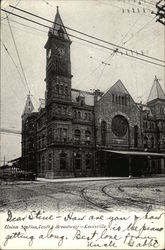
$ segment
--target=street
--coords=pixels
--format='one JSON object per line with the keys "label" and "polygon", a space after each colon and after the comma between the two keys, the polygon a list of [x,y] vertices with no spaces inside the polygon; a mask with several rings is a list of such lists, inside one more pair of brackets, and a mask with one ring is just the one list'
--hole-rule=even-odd
{"label": "street", "polygon": [[0,195],[0,212],[5,212],[8,208],[17,211],[40,209],[52,211],[57,211],[61,213],[70,211],[83,212],[99,212],[128,211],[126,212],[137,211],[141,212],[144,211],[151,205],[153,210],[163,210],[165,203],[165,198],[164,194],[165,186],[164,178],[114,178],[104,179],[98,178],[86,180],[81,178],[77,179],[73,179],[49,181],[39,180],[31,182],[26,181],[9,183],[1,182]]}

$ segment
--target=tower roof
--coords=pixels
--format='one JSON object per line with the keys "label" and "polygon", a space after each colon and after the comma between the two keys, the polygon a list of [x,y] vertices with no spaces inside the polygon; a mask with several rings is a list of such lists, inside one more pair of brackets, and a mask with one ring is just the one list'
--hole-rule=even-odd
{"label": "tower roof", "polygon": [[158,99],[165,100],[165,95],[163,90],[159,82],[159,81],[155,75],[155,78],[151,89],[150,92],[147,102],[148,103],[154,100]]}
{"label": "tower roof", "polygon": [[60,32],[63,37],[65,39],[69,41],[70,41],[70,39],[67,33],[65,26],[63,24],[61,17],[59,13],[59,8],[57,5],[57,10],[53,25],[52,24],[52,29],[51,27],[49,32],[56,36],[60,36]]}
{"label": "tower roof", "polygon": [[33,109],[34,111],[34,107],[30,97],[30,93],[27,97],[26,103],[25,106],[23,113],[24,116],[24,114],[28,114],[32,113]]}

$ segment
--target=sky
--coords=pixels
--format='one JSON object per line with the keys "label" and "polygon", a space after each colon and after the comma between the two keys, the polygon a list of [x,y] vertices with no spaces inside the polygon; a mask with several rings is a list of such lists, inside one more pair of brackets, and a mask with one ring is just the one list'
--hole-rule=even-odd
{"label": "sky", "polygon": [[[164,26],[158,22],[155,22],[154,15],[150,11],[155,11],[154,0],[143,1],[135,0],[66,0],[62,1],[50,0],[2,0],[1,4],[1,8],[23,16],[40,22],[51,27],[51,24],[47,22],[10,8],[9,4],[33,13],[53,21],[56,13],[56,6],[59,6],[59,11],[62,19],[65,26],[72,28],[107,41],[161,60],[164,60]],[[45,92],[45,84],[46,54],[44,47],[47,40],[48,29],[11,15],[8,16],[9,24],[4,12],[1,12],[1,128],[19,130],[21,130],[21,117],[25,104],[29,88],[35,109],[38,109],[39,103],[39,98],[44,98]],[[146,103],[148,96],[156,74],[163,89],[165,85],[164,79],[164,68],[159,66],[144,62],[122,55],[117,54],[113,55],[112,51],[69,37],[72,41],[71,48],[72,88],[77,88],[82,90],[93,91],[93,89],[99,89],[104,92],[120,79],[123,83],[136,102]],[[8,161],[14,158],[21,156],[21,135],[1,133],[1,153],[0,157],[2,165],[4,160]],[[15,42],[17,47],[23,68],[27,83],[25,82],[14,44],[9,26],[10,23]],[[88,38],[75,33],[68,30],[68,33],[88,39]],[[117,47],[95,41],[112,49]],[[2,42],[6,47],[12,58],[12,60],[4,48]],[[110,64],[105,66],[102,62]]]}

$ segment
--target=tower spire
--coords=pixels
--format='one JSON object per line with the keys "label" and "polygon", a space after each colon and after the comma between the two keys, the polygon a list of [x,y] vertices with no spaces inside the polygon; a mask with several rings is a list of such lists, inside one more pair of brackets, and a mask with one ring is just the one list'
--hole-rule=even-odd
{"label": "tower spire", "polygon": [[27,98],[23,113],[24,116],[24,114],[28,114],[32,113],[33,109],[34,111],[34,107],[30,96],[30,90],[29,93],[27,96]]}
{"label": "tower spire", "polygon": [[159,99],[165,100],[165,93],[164,93],[162,88],[159,82],[160,78],[159,80],[155,74],[155,78],[151,89],[150,92],[147,102],[148,103],[154,100]]}
{"label": "tower spire", "polygon": [[57,10],[53,25],[52,24],[52,28],[50,28],[49,32],[53,35],[58,37],[62,37],[61,38],[63,37],[66,40],[70,41],[70,39],[68,35],[65,27],[62,21],[59,11],[59,6],[55,7],[57,8]]}

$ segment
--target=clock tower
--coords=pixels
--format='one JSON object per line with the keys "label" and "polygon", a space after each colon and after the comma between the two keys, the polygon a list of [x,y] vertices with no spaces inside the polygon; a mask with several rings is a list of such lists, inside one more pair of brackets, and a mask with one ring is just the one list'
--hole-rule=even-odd
{"label": "clock tower", "polygon": [[71,41],[64,26],[59,13],[58,7],[57,6],[57,11],[54,22],[52,28],[50,28],[48,35],[48,40],[45,46],[46,52],[46,105],[48,106],[53,102],[71,102],[71,80],[72,76],[71,73],[70,50]]}

